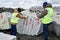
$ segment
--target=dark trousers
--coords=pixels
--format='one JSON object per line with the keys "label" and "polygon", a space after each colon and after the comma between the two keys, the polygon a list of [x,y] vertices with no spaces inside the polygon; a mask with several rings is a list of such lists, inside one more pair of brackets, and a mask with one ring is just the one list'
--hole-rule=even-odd
{"label": "dark trousers", "polygon": [[11,35],[15,35],[16,37],[17,28],[16,30],[16,25],[11,24]]}
{"label": "dark trousers", "polygon": [[51,23],[47,24],[43,24],[43,31],[44,39],[47,40],[48,40],[48,28]]}

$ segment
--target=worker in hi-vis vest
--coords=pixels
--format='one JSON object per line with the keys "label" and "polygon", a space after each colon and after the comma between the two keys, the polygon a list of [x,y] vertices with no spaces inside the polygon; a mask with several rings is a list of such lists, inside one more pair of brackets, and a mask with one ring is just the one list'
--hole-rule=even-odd
{"label": "worker in hi-vis vest", "polygon": [[50,39],[48,37],[48,27],[53,21],[53,17],[54,13],[53,12],[52,5],[50,3],[44,2],[43,5],[44,10],[42,11],[40,15],[38,13],[37,16],[38,18],[42,18],[43,30],[44,39],[46,40]]}
{"label": "worker in hi-vis vest", "polygon": [[26,16],[22,16],[19,10],[19,7],[18,9],[14,9],[14,12],[12,14],[10,22],[11,22],[11,35],[15,35],[16,37],[16,31],[17,33],[16,26],[17,25],[20,18],[25,19],[28,17]]}

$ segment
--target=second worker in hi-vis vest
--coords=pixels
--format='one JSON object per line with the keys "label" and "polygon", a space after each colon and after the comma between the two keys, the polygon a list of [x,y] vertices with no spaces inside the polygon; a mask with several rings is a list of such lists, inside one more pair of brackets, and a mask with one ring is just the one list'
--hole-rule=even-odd
{"label": "second worker in hi-vis vest", "polygon": [[38,14],[37,13],[37,17],[42,18],[43,30],[44,39],[46,40],[50,40],[48,38],[48,27],[53,21],[53,17],[54,13],[53,12],[52,5],[50,3],[44,2],[43,5],[44,10],[42,11],[40,15]]}
{"label": "second worker in hi-vis vest", "polygon": [[17,33],[16,26],[17,25],[20,18],[24,19],[28,17],[26,16],[21,15],[19,7],[18,9],[14,9],[14,12],[12,14],[10,22],[11,22],[11,35],[15,35],[16,37],[16,31]]}

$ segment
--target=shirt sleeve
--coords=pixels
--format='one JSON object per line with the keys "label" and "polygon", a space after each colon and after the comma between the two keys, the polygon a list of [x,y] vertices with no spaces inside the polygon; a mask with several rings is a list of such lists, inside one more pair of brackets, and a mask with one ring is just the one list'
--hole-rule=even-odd
{"label": "shirt sleeve", "polygon": [[16,17],[23,19],[26,17],[18,13]]}

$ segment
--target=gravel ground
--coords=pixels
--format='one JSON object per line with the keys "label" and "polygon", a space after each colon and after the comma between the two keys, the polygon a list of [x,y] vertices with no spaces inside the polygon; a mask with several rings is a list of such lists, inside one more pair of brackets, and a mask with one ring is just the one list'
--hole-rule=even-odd
{"label": "gravel ground", "polygon": [[[44,38],[43,33],[37,36],[33,36],[25,35],[17,33],[17,40],[44,40]],[[60,40],[60,37],[56,36],[57,35],[53,32],[49,32],[49,40]],[[9,29],[8,31],[0,31],[1,32],[3,32],[7,34],[11,34],[10,33]]]}

